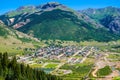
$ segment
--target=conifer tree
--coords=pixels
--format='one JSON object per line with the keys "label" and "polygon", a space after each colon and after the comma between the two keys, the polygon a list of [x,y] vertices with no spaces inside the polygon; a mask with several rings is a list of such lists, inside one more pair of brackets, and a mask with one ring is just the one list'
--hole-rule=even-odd
{"label": "conifer tree", "polygon": [[0,53],[0,61],[2,58],[2,53]]}
{"label": "conifer tree", "polygon": [[20,66],[18,63],[15,67],[14,71],[14,75],[15,79],[19,80],[20,78],[21,73]]}
{"label": "conifer tree", "polygon": [[9,62],[8,57],[8,56],[7,52],[3,54],[2,63],[3,69],[5,70],[6,69],[8,65],[8,60]]}
{"label": "conifer tree", "polygon": [[29,66],[30,65],[25,66],[23,63],[21,64],[17,62],[16,57],[12,57],[14,58],[12,60],[8,59],[8,54],[6,53],[2,55],[0,52],[0,60],[1,58],[0,63],[0,76],[4,78],[6,80],[62,80],[56,76],[55,76],[48,74],[47,74],[43,71],[34,69]]}
{"label": "conifer tree", "polygon": [[25,67],[23,63],[21,64],[20,65],[21,71],[21,75],[24,76],[25,76]]}
{"label": "conifer tree", "polygon": [[17,64],[17,61],[15,55],[10,63],[11,68],[12,68],[14,71]]}
{"label": "conifer tree", "polygon": [[1,61],[0,62],[0,75],[2,75],[3,71]]}

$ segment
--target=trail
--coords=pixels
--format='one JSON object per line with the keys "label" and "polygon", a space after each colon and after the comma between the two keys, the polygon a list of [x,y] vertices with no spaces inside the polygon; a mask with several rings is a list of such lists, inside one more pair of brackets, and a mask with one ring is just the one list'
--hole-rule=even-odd
{"label": "trail", "polygon": [[93,77],[97,77],[96,72],[97,74],[98,68],[96,67],[94,71],[92,73]]}

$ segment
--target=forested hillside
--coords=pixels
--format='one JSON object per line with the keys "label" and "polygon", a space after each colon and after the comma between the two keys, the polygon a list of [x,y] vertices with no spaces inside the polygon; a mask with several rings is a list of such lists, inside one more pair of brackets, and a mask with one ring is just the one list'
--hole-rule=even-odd
{"label": "forested hillside", "polygon": [[6,53],[2,54],[1,52],[0,55],[0,80],[63,80],[58,77],[53,75],[47,74],[46,75],[43,71],[35,69],[30,68],[29,65],[25,65],[21,63],[21,65],[19,62],[18,64],[15,56],[13,59],[9,59],[8,56],[8,54]]}
{"label": "forested hillside", "polygon": [[54,39],[66,40],[81,41],[86,41],[84,40],[88,41],[92,40],[99,41],[108,41],[120,39],[118,38],[120,37],[115,34],[110,33],[109,31],[103,28],[96,28],[96,26],[91,23],[89,23],[86,21],[78,18],[73,12],[60,10],[61,9],[54,9],[56,10],[48,11],[47,11],[41,14],[42,15],[34,14],[33,14],[27,17],[28,18],[32,21],[30,22],[24,26],[17,29],[18,30],[20,31],[28,34],[43,40],[51,39],[55,40]]}

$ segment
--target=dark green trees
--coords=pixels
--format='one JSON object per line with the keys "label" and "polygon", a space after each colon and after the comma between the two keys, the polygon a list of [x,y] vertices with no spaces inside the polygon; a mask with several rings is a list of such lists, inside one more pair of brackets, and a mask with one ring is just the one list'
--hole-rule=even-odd
{"label": "dark green trees", "polygon": [[3,57],[1,60],[2,60],[1,64],[2,62],[2,66],[4,70],[7,68],[8,64],[8,55],[9,54],[5,53],[4,52]]}
{"label": "dark green trees", "polygon": [[0,77],[4,78],[2,79],[5,80],[61,80],[59,77],[48,74],[45,74],[43,71],[34,69],[30,67],[28,66],[30,65],[27,65],[21,64],[17,62],[16,57],[13,57],[13,59],[9,59],[8,56],[8,54],[6,53],[2,54],[1,52],[0,54]]}

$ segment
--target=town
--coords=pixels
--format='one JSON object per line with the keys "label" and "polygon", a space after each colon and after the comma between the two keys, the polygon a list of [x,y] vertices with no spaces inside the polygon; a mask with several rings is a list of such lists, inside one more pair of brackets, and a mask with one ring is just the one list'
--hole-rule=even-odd
{"label": "town", "polygon": [[[44,64],[40,67],[44,67],[43,68],[49,64],[52,63],[52,64],[56,64],[56,70],[60,68],[62,66],[67,63],[71,64],[82,63],[84,62],[88,55],[90,55],[90,53],[97,51],[97,49],[93,47],[83,47],[79,46],[79,47],[74,46],[58,47],[52,46],[48,46],[50,47],[46,47],[38,49],[34,54],[30,55],[20,56],[17,61],[21,63],[30,64],[30,65],[39,64]],[[52,61],[49,63],[47,62]],[[46,62],[43,61],[47,60],[46,61]]]}
{"label": "town", "polygon": [[[110,66],[111,70],[114,68],[113,72],[116,72],[112,74],[117,74],[113,76],[112,77],[120,75],[118,70],[115,69],[115,66],[118,66],[118,68],[120,67],[119,64],[119,57],[117,60],[118,62],[114,63],[115,62],[110,61],[109,55],[114,55],[111,53],[104,53],[99,50],[99,48],[91,46],[63,46],[65,47],[57,46],[47,46],[49,47],[45,47],[37,49],[34,53],[29,55],[19,56],[17,59],[18,62],[27,64],[34,68],[38,69],[42,69],[43,70],[47,73],[60,76],[69,75],[74,74],[74,71],[77,68],[79,68],[84,65],[86,66],[83,68],[83,72],[87,71],[86,72],[86,73],[80,77],[86,78],[91,74],[94,76],[92,77],[97,77],[96,73],[97,73],[98,70],[107,66]],[[70,67],[73,67],[76,66],[75,69],[74,68],[70,69]],[[79,79],[79,77],[75,77],[74,79]],[[70,66],[68,67],[66,69],[66,66]],[[85,68],[88,67],[88,70]],[[77,72],[76,74],[78,74]]]}

